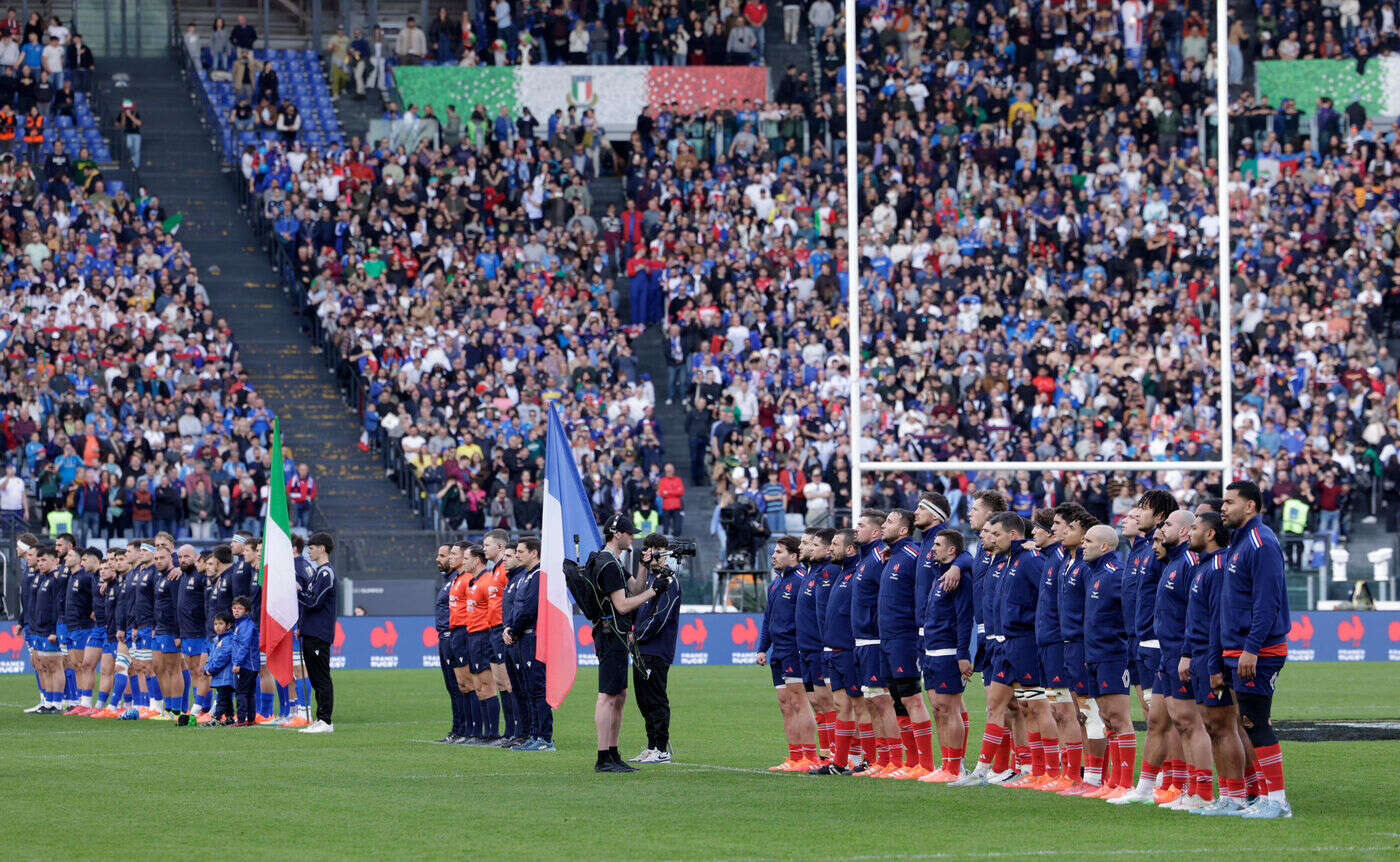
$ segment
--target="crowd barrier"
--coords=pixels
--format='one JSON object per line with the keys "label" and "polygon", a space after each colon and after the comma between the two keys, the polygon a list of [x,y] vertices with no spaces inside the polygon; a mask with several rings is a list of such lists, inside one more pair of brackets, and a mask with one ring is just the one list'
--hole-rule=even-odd
{"label": "crowd barrier", "polygon": [[[1400,612],[1328,611],[1294,614],[1288,641],[1290,661],[1400,661]],[[437,637],[431,616],[397,616],[393,617],[343,617],[338,621],[332,651],[332,668],[438,668]],[[676,665],[747,665],[753,662],[762,615],[727,613],[686,613],[681,616]],[[29,673],[30,667],[18,626],[11,622],[0,623],[0,673]],[[592,645],[592,628],[583,617],[574,618],[580,666],[597,664]]]}

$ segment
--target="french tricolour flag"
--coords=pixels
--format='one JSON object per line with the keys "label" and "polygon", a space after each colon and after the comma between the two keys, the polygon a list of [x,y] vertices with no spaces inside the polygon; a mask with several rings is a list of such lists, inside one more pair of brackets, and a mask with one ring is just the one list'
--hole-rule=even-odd
{"label": "french tricolour flag", "polygon": [[564,577],[563,560],[568,559],[581,563],[603,544],[565,431],[555,408],[551,404],[548,419],[541,539],[541,578],[537,621],[536,659],[546,663],[546,700],[555,709],[561,705],[574,683],[577,659],[571,597]]}

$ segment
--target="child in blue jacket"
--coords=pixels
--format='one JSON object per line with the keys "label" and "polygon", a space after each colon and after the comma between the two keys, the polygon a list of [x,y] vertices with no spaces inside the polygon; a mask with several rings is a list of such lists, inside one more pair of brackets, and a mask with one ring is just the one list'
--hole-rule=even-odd
{"label": "child in blue jacket", "polygon": [[236,680],[233,671],[234,638],[231,632],[234,626],[234,620],[231,614],[220,612],[215,616],[213,627],[215,635],[205,670],[212,677],[211,684],[217,694],[212,716],[214,726],[221,726],[231,723],[235,718],[233,692]]}
{"label": "child in blue jacket", "polygon": [[259,663],[259,650],[257,624],[250,615],[253,603],[248,597],[239,595],[233,600],[232,609],[234,624],[232,635],[232,669],[235,680],[237,714],[234,726],[253,726],[253,707],[257,686]]}

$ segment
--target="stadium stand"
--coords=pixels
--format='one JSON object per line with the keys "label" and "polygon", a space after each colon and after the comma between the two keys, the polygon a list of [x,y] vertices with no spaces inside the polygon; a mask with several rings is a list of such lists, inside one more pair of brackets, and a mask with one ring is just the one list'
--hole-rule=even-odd
{"label": "stadium stand", "polygon": [[1400,288],[1395,273],[1400,208],[1393,181],[1399,125],[1385,95],[1400,90],[1394,10],[1386,5],[1356,10],[1290,3],[1245,10],[1234,23],[1231,48],[1241,59],[1239,80],[1230,114],[1233,165],[1232,220],[1239,225],[1235,289],[1252,300],[1241,322],[1241,346],[1254,372],[1241,416],[1251,456],[1248,467],[1278,509],[1287,498],[1299,499],[1308,505],[1308,529],[1347,536],[1353,558],[1380,547],[1393,548],[1399,524],[1393,502],[1400,485],[1400,423],[1397,417],[1397,337],[1400,333]]}
{"label": "stadium stand", "polygon": [[[657,488],[685,481],[664,467],[688,452],[681,434],[689,383],[674,370],[665,382],[642,368],[638,340],[650,338],[664,363],[660,323],[669,306],[708,304],[756,284],[768,290],[779,267],[793,271],[832,259],[844,229],[838,211],[844,121],[835,80],[818,93],[806,68],[785,69],[775,104],[743,69],[648,70],[621,128],[601,128],[588,110],[526,113],[530,100],[471,111],[477,70],[413,68],[403,65],[399,85],[415,75],[412,122],[432,122],[434,134],[407,145],[397,137],[408,111],[392,115],[393,138],[321,149],[263,141],[238,153],[250,210],[314,319],[315,334],[364,420],[363,446],[381,448],[387,468],[422,509],[426,526],[530,526],[537,520],[543,403],[562,403],[599,515],[675,506]],[[592,69],[597,98],[621,99],[613,69]],[[461,94],[462,122],[422,107],[454,103]],[[676,419],[663,430],[656,413],[664,400]],[[540,76],[546,69],[522,68],[509,76]],[[715,87],[736,81],[723,101]]]}
{"label": "stadium stand", "polygon": [[[272,455],[264,448],[272,417],[247,381],[231,331],[210,311],[200,272],[173,233],[177,224],[155,196],[129,196],[118,180],[106,185],[91,163],[72,163],[72,179],[49,158],[40,180],[26,163],[0,163],[0,184],[8,203],[4,239],[10,287],[0,299],[7,337],[2,355],[7,398],[0,426],[8,458],[36,501],[28,515],[54,531],[70,524],[80,540],[153,535],[156,530],[208,538],[241,528],[259,532],[267,469]],[[25,512],[7,512],[7,528],[19,529]]]}

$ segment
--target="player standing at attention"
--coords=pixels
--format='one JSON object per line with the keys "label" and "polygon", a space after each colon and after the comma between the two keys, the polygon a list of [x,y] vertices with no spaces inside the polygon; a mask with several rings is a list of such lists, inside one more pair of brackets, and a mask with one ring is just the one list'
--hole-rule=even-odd
{"label": "player standing at attention", "polygon": [[802,668],[797,649],[797,598],[802,586],[798,555],[801,545],[796,536],[780,536],[773,548],[773,581],[769,586],[769,600],[763,610],[763,626],[759,628],[755,665],[769,667],[778,697],[778,709],[783,715],[783,734],[787,737],[788,759],[768,770],[776,772],[806,772],[819,765],[816,756],[816,722],[806,700],[806,691],[802,684]]}
{"label": "player standing at attention", "polygon": [[77,697],[77,703],[66,711],[65,715],[85,716],[90,714],[93,703],[92,694],[97,668],[101,655],[101,644],[105,637],[105,632],[97,628],[95,619],[99,579],[97,571],[101,563],[101,552],[94,548],[88,548],[81,553],[77,564],[69,573],[66,599],[64,605],[64,620],[68,633],[71,661],[75,665]]}
{"label": "player standing at attention", "polygon": [[1128,787],[1136,754],[1136,739],[1130,719],[1129,696],[1130,675],[1128,669],[1130,636],[1126,628],[1123,609],[1124,569],[1116,553],[1119,540],[1113,529],[1106,525],[1097,525],[1088,531],[1083,547],[1083,557],[1090,565],[1086,575],[1085,625],[1085,656],[1100,717],[1104,723],[1109,745],[1102,786],[1096,790],[1082,795],[1087,798],[1103,798],[1115,789]]}
{"label": "player standing at attention", "polygon": [[796,611],[796,637],[806,696],[816,717],[819,743],[819,759],[828,758],[834,750],[835,706],[833,695],[827,683],[823,655],[822,625],[827,601],[833,580],[833,572],[830,566],[830,537],[835,531],[821,528],[808,528],[799,541],[799,575],[801,582]]}
{"label": "player standing at attention", "polygon": [[1213,759],[1220,783],[1221,793],[1212,804],[1192,812],[1210,816],[1235,815],[1246,809],[1244,738],[1229,688],[1212,686],[1212,677],[1222,675],[1224,666],[1219,647],[1219,601],[1225,561],[1224,549],[1229,545],[1229,531],[1218,512],[1199,506],[1188,542],[1199,560],[1193,568],[1186,610],[1183,656],[1178,665],[1178,676],[1186,681],[1193,695],[1207,740],[1207,752]]}
{"label": "player standing at attention", "polygon": [[144,719],[156,718],[164,714],[163,699],[153,660],[155,613],[155,588],[158,575],[152,561],[157,553],[155,545],[143,542],[137,549],[137,566],[133,585],[131,623],[134,628],[133,651],[133,668],[144,684],[144,697],[137,701],[138,717]]}
{"label": "player standing at attention", "polygon": [[[920,533],[919,550],[919,561],[915,573],[915,621],[920,626],[918,652],[921,671],[926,663],[923,623],[925,616],[925,605],[932,590],[935,571],[944,572],[945,568],[935,558],[933,548],[936,537],[946,523],[950,506],[943,494],[935,492],[926,492],[920,495],[919,502],[914,510],[914,527]],[[949,583],[950,591],[955,584]],[[932,698],[932,691],[927,695]]]}
{"label": "player standing at attention", "polygon": [[907,509],[893,509],[888,513],[881,536],[889,546],[888,560],[882,571],[878,593],[877,614],[881,645],[893,699],[904,707],[899,726],[904,747],[903,766],[884,777],[902,779],[918,779],[933,772],[932,725],[920,688],[922,647],[918,618],[915,614],[917,572],[921,559],[919,542],[914,536],[915,514]]}
{"label": "player standing at attention", "polygon": [[[988,669],[992,651],[986,628],[988,594],[987,589],[987,579],[995,562],[995,555],[983,546],[982,533],[990,517],[1007,510],[1007,500],[1000,492],[988,490],[974,492],[968,518],[970,527],[979,537],[977,547],[970,553],[973,559],[972,590],[976,623],[977,647],[973,662],[974,670],[980,673],[985,688],[991,683],[991,677]],[[965,714],[962,718],[965,728],[970,726]]]}
{"label": "player standing at attention", "polygon": [[828,673],[827,682],[832,691],[836,708],[835,744],[832,763],[815,768],[812,773],[826,775],[850,775],[850,753],[858,738],[873,738],[874,732],[864,705],[861,689],[861,677],[855,655],[855,644],[850,621],[850,612],[853,580],[859,560],[855,531],[848,529],[835,531],[830,543],[832,563],[839,568],[827,600],[822,630],[824,663]]}
{"label": "player standing at attention", "polygon": [[[110,551],[100,565],[98,593],[94,608],[94,613],[101,631],[103,640],[99,669],[99,685],[94,706],[88,713],[88,717],[116,717],[107,713],[115,686],[116,652],[118,644],[116,636],[116,613],[118,590],[115,561],[119,555]],[[123,678],[123,695],[125,687],[125,678]]]}
{"label": "player standing at attention", "polygon": [[31,653],[39,677],[43,702],[39,714],[60,714],[65,680],[57,630],[58,618],[59,583],[56,573],[59,566],[59,552],[52,544],[39,547],[35,563],[38,575],[32,590],[33,614],[30,618],[34,637]]}
{"label": "player standing at attention", "polygon": [[855,775],[874,777],[900,767],[902,762],[889,769],[899,747],[899,737],[888,690],[888,679],[884,672],[878,625],[878,600],[880,577],[886,558],[887,548],[880,536],[887,513],[877,509],[866,509],[856,524],[856,533],[858,562],[851,582],[850,618],[857,665],[861,675],[862,699],[870,717],[872,737],[868,739],[862,734],[862,747],[867,763]]}
{"label": "player standing at attention", "polygon": [[1040,732],[1029,731],[1028,739],[1032,761],[1032,776],[1011,782],[1011,786],[1032,789],[1044,789],[1061,777],[1060,732],[1059,722],[1053,710],[1063,703],[1072,702],[1066,679],[1063,638],[1059,623],[1058,597],[1059,593],[1058,577],[1066,555],[1054,532],[1054,509],[1040,508],[1034,510],[1030,525],[1031,541],[1044,562],[1044,571],[1038,585],[1035,622],[1035,636],[1046,692],[1045,702],[1038,706],[1033,702],[1022,702],[1043,713]]}
{"label": "player standing at attention", "polygon": [[[1188,569],[1194,562],[1186,541],[1194,516],[1182,508],[1169,513],[1154,532],[1153,552],[1159,564],[1154,570],[1160,571],[1156,592],[1151,601],[1155,619],[1150,639],[1142,640],[1140,654],[1147,660],[1156,659],[1159,664],[1150,681],[1153,693],[1147,718],[1148,730],[1143,746],[1143,757],[1137,785],[1132,790],[1107,800],[1113,804],[1170,804],[1182,799],[1181,806],[1204,807],[1204,801],[1190,802],[1199,787],[1193,777],[1188,786],[1177,788],[1174,783],[1165,782],[1160,790],[1156,790],[1156,780],[1166,757],[1169,732],[1174,732],[1169,703],[1181,686],[1174,673],[1169,676],[1162,662],[1164,654],[1173,663],[1179,657]],[[1144,677],[1144,688],[1150,683]]]}
{"label": "player standing at attention", "polygon": [[1004,785],[1019,777],[1010,761],[1009,726],[1013,697],[1028,704],[1027,731],[1039,734],[1043,721],[1048,720],[1040,661],[1035,642],[1035,620],[1038,592],[1045,565],[1037,553],[1027,546],[1025,520],[1013,512],[1001,512],[988,519],[982,531],[982,547],[996,556],[996,563],[986,577],[989,593],[983,593],[987,608],[986,630],[991,646],[987,700],[987,718],[981,752],[973,772],[949,786]]}
{"label": "player standing at attention", "polygon": [[[1088,565],[1083,559],[1081,550],[1086,531],[1099,522],[1077,503],[1065,501],[1054,508],[1052,531],[1065,556],[1056,575],[1058,594],[1056,601],[1062,643],[1064,687],[1070,697],[1051,704],[1051,711],[1063,749],[1060,778],[1047,784],[1043,789],[1065,795],[1077,795],[1093,789],[1083,781],[1085,746],[1090,743],[1085,727],[1091,720],[1097,733],[1099,775],[1102,768],[1102,732],[1096,709],[1083,725],[1080,721],[1080,709],[1089,695],[1084,658],[1084,631],[1085,575]],[[1093,707],[1094,701],[1087,699],[1087,705]]]}
{"label": "player standing at attention", "polygon": [[182,657],[185,688],[194,692],[194,707],[190,711],[196,718],[210,709],[210,678],[203,672],[207,653],[205,603],[204,589],[207,579],[203,566],[207,569],[211,555],[201,556],[192,545],[186,544],[178,548],[177,559],[180,572],[177,584],[177,607],[179,646]]}
{"label": "player standing at attention", "polygon": [[183,685],[182,657],[179,646],[179,626],[177,602],[180,573],[173,560],[173,538],[166,533],[159,533],[154,540],[157,549],[153,557],[156,576],[153,584],[154,598],[154,624],[153,657],[156,677],[164,697],[165,711],[159,718],[173,720],[183,711],[182,699]]}
{"label": "player standing at attention", "polygon": [[756,664],[769,667],[781,712],[788,749],[788,759],[769,770],[794,772],[810,770],[818,765],[815,721],[806,698],[796,640],[796,607],[801,584],[798,563],[800,542],[796,537],[784,536],[777,540],[772,556],[773,579],[768,589],[768,599],[757,644]]}
{"label": "player standing at attention", "polygon": [[918,780],[933,783],[948,783],[962,778],[968,730],[960,717],[966,712],[962,694],[972,673],[970,647],[974,626],[972,592],[968,585],[973,559],[966,551],[962,534],[955,530],[943,530],[934,537],[932,548],[936,567],[931,573],[931,589],[924,606],[923,628],[925,645],[923,666],[924,684],[930,694],[941,753],[941,767]]}
{"label": "player standing at attention", "polygon": [[1225,667],[1220,682],[1232,687],[1243,725],[1264,780],[1264,793],[1241,816],[1252,819],[1289,818],[1293,814],[1286,797],[1280,744],[1269,719],[1277,680],[1286,660],[1290,618],[1284,574],[1284,558],[1276,534],[1261,521],[1262,496],[1257,484],[1246,480],[1228,484],[1221,513],[1232,532],[1220,594],[1220,642]]}

